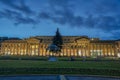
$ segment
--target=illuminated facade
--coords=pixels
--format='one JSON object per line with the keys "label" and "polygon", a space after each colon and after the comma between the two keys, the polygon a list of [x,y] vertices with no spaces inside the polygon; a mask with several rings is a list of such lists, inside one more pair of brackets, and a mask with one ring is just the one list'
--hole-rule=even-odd
{"label": "illuminated facade", "polygon": [[46,51],[47,47],[52,43],[53,36],[37,36],[35,37],[31,37],[27,39],[21,40],[6,40],[2,42],[1,43],[0,55],[22,55],[39,56],[50,56],[54,55],[55,56],[73,56],[80,57],[84,56],[89,57],[116,57],[120,56],[119,51],[120,53],[120,41],[118,40],[100,40],[97,38],[90,38],[86,36],[62,36],[63,42],[62,49],[60,53],[59,54],[55,54],[51,53],[48,51]]}

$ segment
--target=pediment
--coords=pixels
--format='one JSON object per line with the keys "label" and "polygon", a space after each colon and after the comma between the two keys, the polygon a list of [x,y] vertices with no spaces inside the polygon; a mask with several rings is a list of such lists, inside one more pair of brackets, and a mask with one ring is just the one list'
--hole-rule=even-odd
{"label": "pediment", "polygon": [[82,36],[78,38],[75,39],[78,40],[88,40],[90,39],[86,36]]}
{"label": "pediment", "polygon": [[84,40],[88,40],[90,39],[83,38],[79,38],[75,40],[82,40],[80,41]]}
{"label": "pediment", "polygon": [[39,43],[41,41],[38,39],[34,38],[31,38],[27,39],[27,42],[30,43]]}
{"label": "pediment", "polygon": [[78,43],[89,43],[90,41],[88,37],[79,37],[81,38],[77,38],[75,41]]}

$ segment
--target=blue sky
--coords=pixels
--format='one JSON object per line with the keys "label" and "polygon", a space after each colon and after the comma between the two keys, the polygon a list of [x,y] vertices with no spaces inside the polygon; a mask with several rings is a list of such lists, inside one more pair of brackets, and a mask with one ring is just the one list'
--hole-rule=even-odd
{"label": "blue sky", "polygon": [[25,38],[32,36],[51,35],[55,35],[55,32],[57,28],[59,28],[62,35],[66,35],[79,36],[86,35],[90,37],[98,37],[102,39],[120,39],[120,0],[0,0],[0,36],[16,37]]}

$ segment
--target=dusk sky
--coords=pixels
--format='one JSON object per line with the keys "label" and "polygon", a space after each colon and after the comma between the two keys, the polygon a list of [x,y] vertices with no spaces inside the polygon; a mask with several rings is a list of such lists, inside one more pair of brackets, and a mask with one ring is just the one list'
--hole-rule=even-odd
{"label": "dusk sky", "polygon": [[59,28],[61,34],[67,36],[79,36],[86,35],[92,38],[93,37],[98,37],[101,39],[120,39],[120,0],[0,0],[0,36],[3,37],[3,36],[14,37],[26,38],[32,36],[41,36],[47,35],[47,36],[51,35],[55,35],[56,29]]}

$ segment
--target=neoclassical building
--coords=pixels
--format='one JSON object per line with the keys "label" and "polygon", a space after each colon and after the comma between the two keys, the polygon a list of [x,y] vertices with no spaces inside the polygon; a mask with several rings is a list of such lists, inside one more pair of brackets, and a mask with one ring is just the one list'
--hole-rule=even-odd
{"label": "neoclassical building", "polygon": [[61,52],[57,54],[53,53],[50,52],[46,50],[48,46],[52,43],[53,36],[34,36],[36,37],[32,37],[25,39],[22,40],[18,39],[4,40],[6,41],[1,42],[0,53],[0,55],[21,55],[38,56],[53,56],[51,55],[58,56],[69,56],[67,57],[71,56],[80,57],[84,56],[89,57],[100,57],[98,56],[105,57],[116,57],[120,56],[120,40],[101,40],[98,38],[90,38],[87,36],[62,36],[63,42],[62,48]]}

